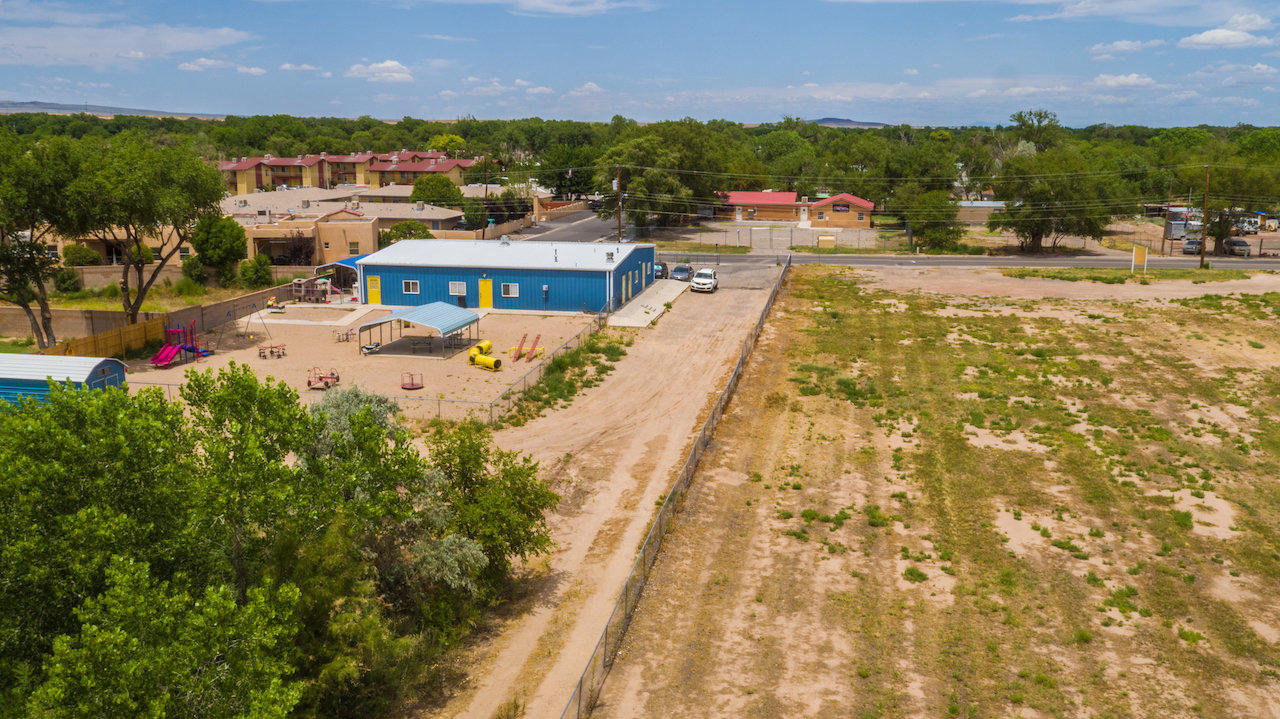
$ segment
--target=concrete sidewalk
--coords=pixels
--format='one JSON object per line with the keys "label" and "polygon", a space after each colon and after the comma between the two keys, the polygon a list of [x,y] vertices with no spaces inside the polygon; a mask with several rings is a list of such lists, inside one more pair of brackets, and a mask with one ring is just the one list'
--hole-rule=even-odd
{"label": "concrete sidewalk", "polygon": [[611,326],[626,327],[647,327],[665,312],[667,303],[674,301],[683,291],[689,287],[689,283],[677,280],[663,279],[656,281],[618,311],[609,316],[607,324]]}

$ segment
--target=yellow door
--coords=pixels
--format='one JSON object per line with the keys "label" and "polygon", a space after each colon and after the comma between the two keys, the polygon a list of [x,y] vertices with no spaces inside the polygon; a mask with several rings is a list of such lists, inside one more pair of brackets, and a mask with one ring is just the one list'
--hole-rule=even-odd
{"label": "yellow door", "polygon": [[381,304],[380,276],[368,276],[367,281],[368,296],[367,301],[370,304]]}
{"label": "yellow door", "polygon": [[493,308],[493,282],[489,279],[481,279],[478,286],[479,292],[479,307],[484,308]]}

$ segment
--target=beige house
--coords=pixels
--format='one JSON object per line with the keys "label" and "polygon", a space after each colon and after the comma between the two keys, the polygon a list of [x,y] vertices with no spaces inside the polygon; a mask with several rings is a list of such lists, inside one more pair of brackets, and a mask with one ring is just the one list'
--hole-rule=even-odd
{"label": "beige house", "polygon": [[315,217],[297,217],[287,216],[275,222],[250,225],[245,228],[250,254],[265,254],[271,257],[274,264],[301,265],[316,265],[373,252],[378,249],[378,224],[376,219],[346,207]]}

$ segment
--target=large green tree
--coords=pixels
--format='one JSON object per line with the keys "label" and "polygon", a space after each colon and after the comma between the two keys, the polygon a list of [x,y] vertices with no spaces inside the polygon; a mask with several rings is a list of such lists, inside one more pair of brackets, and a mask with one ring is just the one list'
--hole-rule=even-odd
{"label": "large green tree", "polygon": [[160,146],[139,135],[126,133],[89,153],[70,189],[70,211],[57,223],[59,232],[65,236],[93,238],[115,251],[122,260],[121,303],[131,322],[136,322],[146,296],[170,260],[188,243],[201,216],[218,212],[218,201],[226,194],[220,174],[187,144]]}
{"label": "large green tree", "polygon": [[456,185],[446,176],[442,174],[428,174],[415,180],[409,201],[420,202],[445,207],[459,207],[464,199],[460,188]]}
{"label": "large green tree", "polygon": [[190,239],[191,247],[205,266],[213,268],[220,282],[225,285],[234,277],[237,264],[247,257],[247,242],[244,228],[232,218],[211,214],[204,214],[197,220]]}
{"label": "large green tree", "polygon": [[1022,250],[1035,253],[1043,251],[1046,242],[1055,247],[1063,237],[1070,236],[1099,240],[1114,214],[1135,212],[1135,204],[1117,198],[1108,178],[1090,172],[1090,167],[1083,157],[1073,150],[1058,148],[1033,155],[1007,158],[992,184],[997,198],[1005,203],[1003,208],[992,215],[988,223],[990,228],[1011,231],[1018,239]]}

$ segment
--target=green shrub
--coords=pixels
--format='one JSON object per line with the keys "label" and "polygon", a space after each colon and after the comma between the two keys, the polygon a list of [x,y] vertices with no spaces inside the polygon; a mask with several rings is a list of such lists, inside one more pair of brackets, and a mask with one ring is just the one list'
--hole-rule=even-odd
{"label": "green shrub", "polygon": [[76,292],[82,289],[82,283],[80,275],[73,267],[63,267],[56,271],[53,277],[55,289],[61,293],[67,293]]}
{"label": "green shrub", "polygon": [[252,288],[268,287],[272,281],[272,276],[270,258],[264,254],[258,254],[253,258],[242,263],[239,270],[239,280],[245,287]]}
{"label": "green shrub", "polygon": [[190,255],[182,261],[181,270],[183,277],[188,279],[196,283],[202,284],[206,282],[208,278],[208,269],[198,256]]}
{"label": "green shrub", "polygon": [[928,577],[923,571],[914,566],[912,566],[903,571],[903,577],[907,580],[914,583],[918,583],[926,581]]}
{"label": "green shrub", "polygon": [[102,262],[101,256],[96,252],[86,246],[78,244],[69,244],[64,246],[62,252],[64,264],[68,266],[89,266],[100,265]]}
{"label": "green shrub", "polygon": [[199,296],[208,292],[203,284],[188,277],[182,277],[172,288],[173,294],[183,297],[190,297]]}

